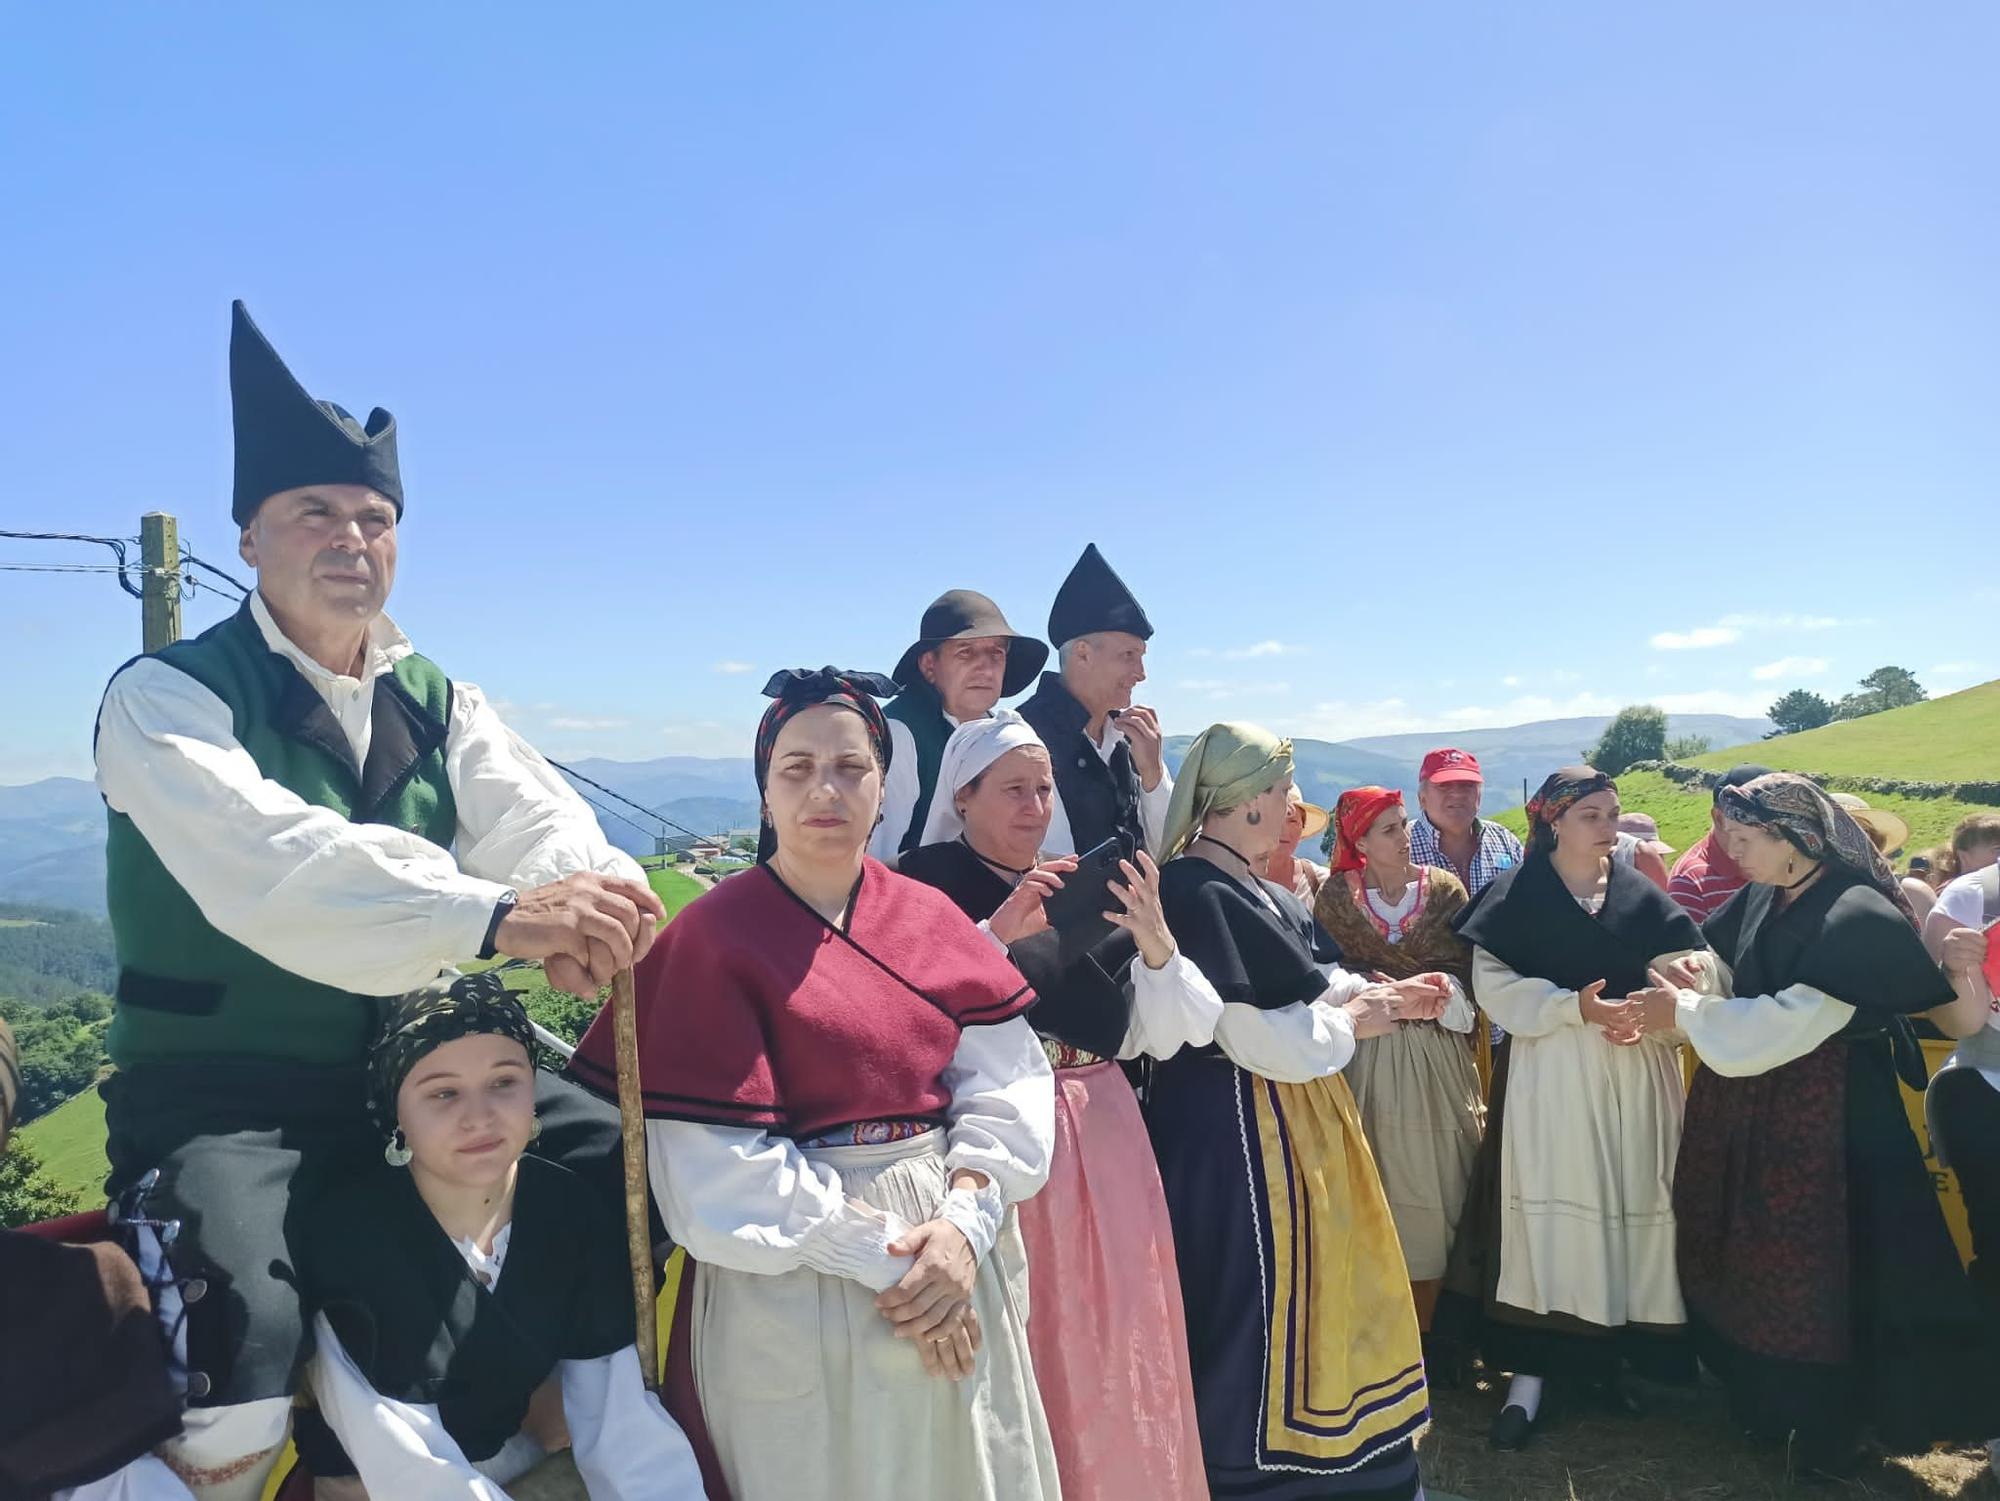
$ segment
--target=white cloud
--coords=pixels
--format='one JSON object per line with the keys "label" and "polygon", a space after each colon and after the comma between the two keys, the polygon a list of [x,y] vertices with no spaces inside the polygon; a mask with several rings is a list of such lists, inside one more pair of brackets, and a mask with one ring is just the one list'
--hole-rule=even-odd
{"label": "white cloud", "polygon": [[1685,632],[1659,632],[1650,637],[1650,645],[1656,650],[1683,650],[1708,649],[1732,644],[1741,639],[1742,631],[1734,627],[1719,625],[1694,628]]}
{"label": "white cloud", "polygon": [[1519,675],[1509,674],[1502,678],[1502,685],[1509,688],[1517,688],[1521,686],[1523,681]]}
{"label": "white cloud", "polygon": [[737,660],[724,660],[713,664],[712,670],[718,673],[733,675],[747,674],[755,671],[755,664]]}
{"label": "white cloud", "polygon": [[1742,630],[1811,631],[1823,631],[1839,627],[1843,622],[1835,617],[1786,614],[1782,615],[1734,614],[1722,619],[1719,624],[1724,627]]}
{"label": "white cloud", "polygon": [[1291,685],[1285,682],[1245,682],[1229,679],[1194,678],[1181,680],[1175,685],[1180,691],[1210,702],[1219,702],[1290,693]]}
{"label": "white cloud", "polygon": [[1949,662],[1932,666],[1926,669],[1926,675],[1947,676],[1961,676],[1978,673],[1983,670],[1977,662]]}
{"label": "white cloud", "polygon": [[1833,629],[1844,624],[1865,624],[1860,621],[1843,622],[1835,617],[1791,614],[1771,615],[1747,613],[1735,613],[1723,617],[1713,625],[1699,626],[1686,631],[1667,631],[1654,634],[1649,641],[1655,650],[1684,650],[1707,649],[1735,644],[1747,633],[1774,632],[1818,632]]}
{"label": "white cloud", "polygon": [[629,721],[621,718],[598,718],[559,716],[548,720],[548,728],[555,730],[597,732],[621,729],[628,726]]}
{"label": "white cloud", "polygon": [[1245,647],[1221,649],[1209,648],[1196,648],[1189,654],[1197,658],[1229,660],[1250,660],[1295,655],[1305,651],[1304,647],[1272,639],[1254,643]]}
{"label": "white cloud", "polygon": [[1751,675],[1757,681],[1769,681],[1785,678],[1809,677],[1822,675],[1828,671],[1830,664],[1828,659],[1816,657],[1787,656],[1753,668]]}
{"label": "white cloud", "polygon": [[[1297,736],[1337,741],[1380,735],[1496,728],[1543,720],[1611,715],[1637,699],[1583,691],[1562,699],[1538,694],[1520,695],[1494,704],[1466,704],[1437,711],[1419,710],[1400,698],[1363,702],[1325,701],[1272,727]],[[1643,700],[1671,714],[1720,714],[1754,719],[1763,718],[1769,694],[1762,691],[1705,690],[1691,693],[1645,695]]]}

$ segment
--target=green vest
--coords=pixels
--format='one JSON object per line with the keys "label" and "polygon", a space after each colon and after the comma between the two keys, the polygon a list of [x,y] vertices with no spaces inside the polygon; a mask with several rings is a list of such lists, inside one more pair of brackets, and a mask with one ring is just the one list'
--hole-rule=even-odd
{"label": "green vest", "polygon": [[916,750],[919,790],[908,829],[899,846],[899,853],[905,853],[919,846],[937,783],[943,751],[953,731],[944,714],[941,699],[928,683],[920,679],[902,689],[884,711],[886,717],[900,722],[910,731]]}
{"label": "green vest", "polygon": [[[118,1067],[197,1056],[269,1059],[310,1064],[359,1064],[383,1005],[380,999],[343,991],[284,970],[214,928],[129,817],[108,809],[107,867],[108,905],[121,971],[106,1048]],[[157,656],[215,693],[232,710],[234,734],[266,778],[352,822],[394,825],[448,850],[456,833],[456,806],[444,763],[452,685],[425,657],[408,655],[375,681],[368,764],[357,768],[346,737],[325,702],[288,659],[270,650],[247,606],[196,638],[166,647]]]}

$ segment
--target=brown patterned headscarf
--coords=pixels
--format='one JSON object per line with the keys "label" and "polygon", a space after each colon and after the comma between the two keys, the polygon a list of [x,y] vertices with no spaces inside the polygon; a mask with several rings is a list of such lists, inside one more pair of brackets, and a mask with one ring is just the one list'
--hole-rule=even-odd
{"label": "brown patterned headscarf", "polygon": [[1548,776],[1526,806],[1530,829],[1528,846],[1531,851],[1542,852],[1553,851],[1555,844],[1553,824],[1581,799],[1600,792],[1617,790],[1612,778],[1590,766],[1579,764],[1562,768]]}
{"label": "brown patterned headscarf", "polygon": [[1726,819],[1777,834],[1810,860],[1835,862],[1867,882],[1891,900],[1915,926],[1919,920],[1890,867],[1865,830],[1814,781],[1792,772],[1773,772],[1739,786],[1721,788],[1715,801]]}

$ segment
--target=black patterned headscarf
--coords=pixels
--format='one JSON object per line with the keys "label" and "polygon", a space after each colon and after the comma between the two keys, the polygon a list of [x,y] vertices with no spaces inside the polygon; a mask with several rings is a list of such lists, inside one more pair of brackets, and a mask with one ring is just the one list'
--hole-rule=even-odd
{"label": "black patterned headscarf", "polygon": [[1777,834],[1810,860],[1839,864],[1887,896],[1915,926],[1918,918],[1888,864],[1863,827],[1813,781],[1794,772],[1773,772],[1736,787],[1722,787],[1715,801],[1726,819]]}
{"label": "black patterned headscarf", "polygon": [[[831,703],[851,708],[863,718],[878,764],[886,776],[892,749],[887,720],[876,699],[892,697],[900,691],[893,679],[878,673],[838,669],[828,666],[817,670],[785,669],[773,674],[762,691],[774,701],[761,718],[754,741],[753,770],[760,797],[766,788],[776,739],[785,724],[800,712],[820,704]],[[758,861],[767,861],[775,851],[775,838],[767,822],[760,831]]]}
{"label": "black patterned headscarf", "polygon": [[5,1018],[0,1018],[0,1152],[4,1150],[14,1119],[18,1097],[21,1091],[21,1080],[14,1037]]}
{"label": "black patterned headscarf", "polygon": [[1525,807],[1529,823],[1529,850],[1539,852],[1552,851],[1555,845],[1554,823],[1581,799],[1600,792],[1616,790],[1615,780],[1591,766],[1579,764],[1562,768],[1549,775]]}
{"label": "black patterned headscarf", "polygon": [[419,1062],[441,1045],[467,1036],[488,1034],[510,1037],[532,1052],[534,1033],[521,1001],[507,988],[496,970],[446,977],[393,1000],[384,1023],[371,1048],[367,1064],[370,1116],[384,1134],[397,1129],[397,1099],[401,1086]]}

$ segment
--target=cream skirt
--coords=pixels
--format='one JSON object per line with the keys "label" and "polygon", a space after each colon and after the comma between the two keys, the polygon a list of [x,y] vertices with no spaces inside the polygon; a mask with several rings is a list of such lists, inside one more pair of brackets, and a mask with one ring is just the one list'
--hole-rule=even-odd
{"label": "cream skirt", "polygon": [[[704,1415],[734,1501],[1055,1501],[1060,1496],[1054,1453],[1027,1346],[1027,1258],[1012,1210],[977,1276],[972,1299],[984,1339],[973,1376],[960,1383],[926,1374],[914,1344],[895,1338],[867,1286],[804,1268],[769,1276],[698,1265],[691,1300],[692,1358]],[[838,1172],[847,1194],[917,1224],[932,1218],[947,1189],[942,1131],[880,1145],[807,1148],[808,1159]]]}

